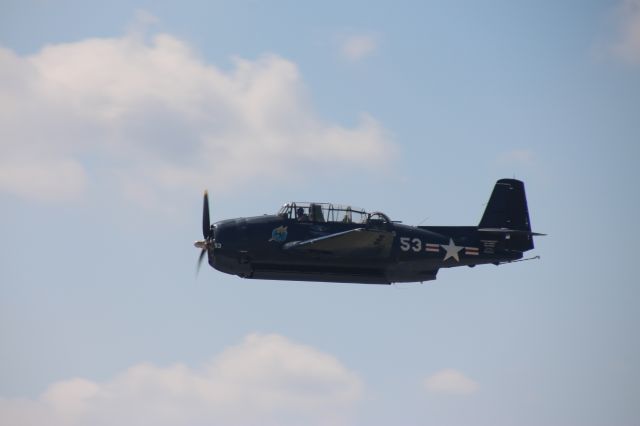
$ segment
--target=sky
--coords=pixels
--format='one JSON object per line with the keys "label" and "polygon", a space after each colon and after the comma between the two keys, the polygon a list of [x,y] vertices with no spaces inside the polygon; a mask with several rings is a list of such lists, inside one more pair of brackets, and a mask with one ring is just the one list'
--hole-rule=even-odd
{"label": "sky", "polygon": [[[318,3],[242,1],[7,1],[0,2],[0,401],[0,423],[10,425],[427,425],[636,425],[640,416],[640,292],[635,265],[640,228],[640,171],[640,2],[636,0],[540,2],[402,1],[382,4],[360,1]],[[477,225],[496,179],[513,176],[525,182],[533,230],[549,234],[536,239],[535,261],[442,270],[434,282],[385,286],[245,280],[204,267],[195,277],[198,250],[191,244],[201,237],[202,191],[209,188],[213,220],[273,213],[286,201],[315,200],[360,206],[412,225]]]}

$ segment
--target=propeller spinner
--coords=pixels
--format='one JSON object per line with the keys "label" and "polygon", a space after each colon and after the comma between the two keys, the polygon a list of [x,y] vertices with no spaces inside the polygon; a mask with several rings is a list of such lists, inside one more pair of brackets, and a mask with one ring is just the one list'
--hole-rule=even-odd
{"label": "propeller spinner", "polygon": [[203,206],[203,217],[202,228],[204,240],[194,242],[194,246],[201,249],[197,264],[197,271],[199,271],[202,261],[205,255],[209,249],[213,250],[215,242],[214,237],[214,233],[211,227],[210,223],[209,204],[208,197],[208,193],[205,189],[204,195]]}

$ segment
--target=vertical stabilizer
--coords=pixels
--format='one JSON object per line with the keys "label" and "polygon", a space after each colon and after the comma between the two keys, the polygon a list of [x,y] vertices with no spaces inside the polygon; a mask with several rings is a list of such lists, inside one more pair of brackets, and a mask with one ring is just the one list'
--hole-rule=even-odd
{"label": "vertical stabilizer", "polygon": [[509,241],[507,245],[514,250],[525,251],[533,248],[533,242],[526,198],[523,182],[515,179],[500,179],[496,183],[479,225],[479,229],[486,232],[497,232],[510,230],[515,231],[508,236]]}

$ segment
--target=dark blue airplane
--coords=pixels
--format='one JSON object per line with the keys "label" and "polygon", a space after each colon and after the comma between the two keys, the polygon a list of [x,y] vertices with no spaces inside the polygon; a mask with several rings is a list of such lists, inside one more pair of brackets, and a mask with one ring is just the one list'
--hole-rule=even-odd
{"label": "dark blue airplane", "polygon": [[245,278],[280,280],[383,284],[434,280],[440,268],[509,263],[523,258],[523,253],[534,248],[533,235],[545,235],[532,232],[523,182],[513,179],[502,179],[497,182],[478,226],[408,226],[392,220],[382,212],[369,213],[359,208],[325,203],[295,202],[285,204],[277,214],[225,220],[210,224],[208,196],[205,190],[203,212],[203,240],[194,244],[201,249],[198,268],[206,253],[210,265],[219,271]]}

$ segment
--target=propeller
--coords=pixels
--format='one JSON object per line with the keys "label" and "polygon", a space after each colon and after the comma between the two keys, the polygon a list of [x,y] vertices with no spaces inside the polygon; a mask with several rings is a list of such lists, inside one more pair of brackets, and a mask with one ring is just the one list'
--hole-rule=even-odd
{"label": "propeller", "polygon": [[207,190],[204,191],[203,210],[203,220],[202,224],[203,236],[205,239],[209,238],[211,233],[210,222],[209,207],[208,194]]}
{"label": "propeller", "polygon": [[209,249],[213,250],[215,241],[214,238],[214,233],[211,228],[210,221],[209,206],[208,193],[205,189],[204,195],[203,206],[203,217],[202,228],[204,240],[194,242],[194,246],[201,249],[197,264],[197,268],[196,273],[198,273],[200,269],[203,258],[207,254]]}

